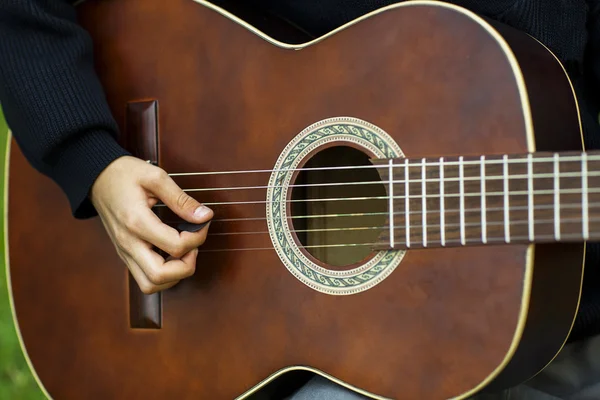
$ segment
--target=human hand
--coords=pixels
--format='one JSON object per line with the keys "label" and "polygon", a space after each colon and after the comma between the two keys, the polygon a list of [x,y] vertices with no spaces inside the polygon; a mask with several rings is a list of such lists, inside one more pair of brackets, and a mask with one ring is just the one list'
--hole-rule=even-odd
{"label": "human hand", "polygon": [[[198,224],[210,221],[213,216],[213,211],[202,205],[182,190],[164,170],[134,157],[126,156],[115,160],[99,175],[92,187],[90,197],[120,257],[126,264],[143,293],[149,294],[168,289],[194,273],[198,248],[205,241],[209,224],[197,232],[178,231],[162,222],[151,208],[160,200],[177,215],[188,222]],[[167,260],[152,249],[153,245],[171,255]]]}

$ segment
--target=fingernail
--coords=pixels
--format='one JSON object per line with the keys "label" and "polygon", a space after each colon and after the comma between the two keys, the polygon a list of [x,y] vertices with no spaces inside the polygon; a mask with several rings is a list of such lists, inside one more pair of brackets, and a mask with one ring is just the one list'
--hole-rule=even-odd
{"label": "fingernail", "polygon": [[194,217],[198,218],[202,218],[208,215],[211,211],[208,207],[204,206],[199,206],[194,212]]}

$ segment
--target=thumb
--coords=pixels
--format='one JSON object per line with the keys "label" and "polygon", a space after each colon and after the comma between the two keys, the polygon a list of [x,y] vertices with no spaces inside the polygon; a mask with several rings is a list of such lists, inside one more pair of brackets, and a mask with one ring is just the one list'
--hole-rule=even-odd
{"label": "thumb", "polygon": [[181,218],[189,222],[196,223],[203,223],[212,219],[214,214],[211,209],[203,205],[183,191],[165,172],[159,179],[153,179],[147,183],[147,188],[165,204],[170,209]]}

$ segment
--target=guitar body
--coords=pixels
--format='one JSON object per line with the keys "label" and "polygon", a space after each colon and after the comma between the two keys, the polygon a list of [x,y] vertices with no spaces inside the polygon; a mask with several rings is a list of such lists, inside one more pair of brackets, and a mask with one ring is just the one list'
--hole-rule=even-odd
{"label": "guitar body", "polygon": [[[44,390],[55,399],[218,399],[249,398],[265,384],[287,371],[306,368],[373,398],[430,399],[465,398],[482,390],[495,390],[521,383],[541,371],[563,347],[574,321],[580,296],[585,244],[503,245],[410,250],[390,253],[386,272],[371,283],[348,277],[344,291],[325,275],[342,276],[377,258],[372,255],[347,266],[332,266],[301,250],[312,265],[287,265],[277,238],[284,228],[270,224],[268,199],[278,194],[268,189],[270,173],[196,175],[173,178],[184,188],[262,187],[255,190],[198,191],[192,194],[203,203],[231,203],[214,206],[215,222],[203,250],[260,248],[264,250],[200,252],[195,275],[159,296],[160,319],[156,327],[132,327],[132,300],[135,289],[99,219],[75,221],[59,188],[29,166],[15,142],[11,144],[8,171],[7,264],[15,319],[26,355]],[[150,99],[157,102],[157,162],[168,172],[272,170],[281,165],[281,155],[322,127],[331,125],[341,134],[307,152],[298,166],[322,149],[341,145],[361,150],[371,158],[381,158],[380,149],[412,158],[583,149],[575,94],[561,65],[544,46],[523,33],[495,24],[458,7],[436,2],[400,3],[366,16],[322,38],[301,43],[301,34],[274,24],[254,28],[229,12],[199,0],[91,0],[79,6],[80,19],[95,41],[97,69],[113,112],[128,142],[127,104]],[[383,141],[368,135],[349,137],[362,127]],[[226,233],[264,232],[256,235]]]}

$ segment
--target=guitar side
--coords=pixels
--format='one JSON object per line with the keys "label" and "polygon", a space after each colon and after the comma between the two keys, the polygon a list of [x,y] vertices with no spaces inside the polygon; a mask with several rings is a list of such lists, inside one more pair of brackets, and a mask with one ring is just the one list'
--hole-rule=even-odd
{"label": "guitar side", "polygon": [[[586,244],[535,244],[532,260],[531,288],[526,320],[520,342],[514,354],[502,372],[486,387],[485,391],[495,391],[518,385],[539,373],[555,358],[566,343],[576,319],[583,284]],[[551,50],[536,39],[513,28],[488,19],[490,23],[507,42],[519,63],[519,67],[522,72],[531,112],[531,121],[536,151],[558,152],[563,151],[585,151],[583,131],[576,93],[566,70]]]}

